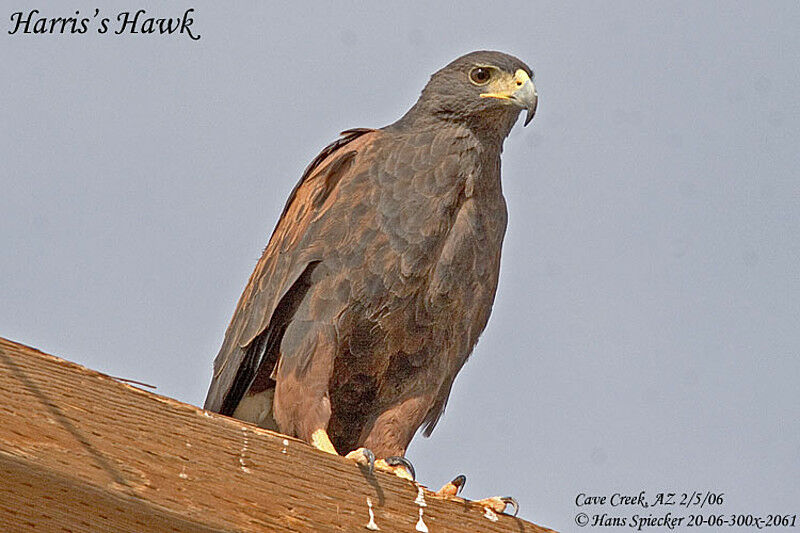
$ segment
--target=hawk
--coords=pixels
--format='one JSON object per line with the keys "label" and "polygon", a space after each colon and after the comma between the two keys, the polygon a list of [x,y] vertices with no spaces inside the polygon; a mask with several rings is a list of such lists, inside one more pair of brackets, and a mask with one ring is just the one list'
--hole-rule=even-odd
{"label": "hawk", "polygon": [[477,51],[460,57],[432,75],[416,103],[395,123],[379,129],[349,129],[311,161],[290,195],[268,243],[238,303],[216,360],[205,408],[300,438],[326,452],[381,459],[377,465],[394,471],[397,465],[411,465],[401,459],[419,428],[428,437],[444,410],[455,378],[472,351],[489,318],[496,292],[507,213],[501,186],[501,153],[504,141],[523,109],[529,124],[538,102],[531,69],[517,58],[495,51]]}

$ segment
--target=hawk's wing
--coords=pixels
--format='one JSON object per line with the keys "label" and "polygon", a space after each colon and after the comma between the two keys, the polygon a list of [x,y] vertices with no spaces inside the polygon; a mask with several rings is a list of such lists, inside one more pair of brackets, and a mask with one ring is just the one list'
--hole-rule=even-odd
{"label": "hawk's wing", "polygon": [[[214,364],[214,373],[204,406],[205,409],[231,415],[254,378],[270,342],[276,341],[270,333],[270,329],[278,329],[286,324],[271,324],[281,301],[292,289],[303,284],[304,274],[311,271],[325,256],[325,244],[301,248],[297,246],[313,222],[323,215],[328,208],[325,201],[341,180],[351,173],[354,160],[358,150],[371,142],[376,130],[359,128],[345,131],[341,137],[326,147],[309,165],[291,193],[267,246],[252,275],[240,299]],[[261,346],[251,346],[256,338]]]}

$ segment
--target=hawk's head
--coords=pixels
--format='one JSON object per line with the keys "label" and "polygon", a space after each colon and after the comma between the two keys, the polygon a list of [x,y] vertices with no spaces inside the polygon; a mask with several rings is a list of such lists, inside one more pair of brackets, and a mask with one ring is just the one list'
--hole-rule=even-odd
{"label": "hawk's head", "polygon": [[533,71],[519,59],[504,53],[492,51],[476,51],[460,57],[432,75],[414,108],[416,119],[427,114],[432,118],[461,123],[491,131],[505,137],[522,110],[527,110],[525,126],[531,121],[536,111],[538,96],[533,81]]}

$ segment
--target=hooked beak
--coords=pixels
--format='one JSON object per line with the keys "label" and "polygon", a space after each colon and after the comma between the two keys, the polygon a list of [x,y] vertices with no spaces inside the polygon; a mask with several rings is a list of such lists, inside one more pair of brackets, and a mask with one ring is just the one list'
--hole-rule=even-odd
{"label": "hooked beak", "polygon": [[524,123],[525,127],[530,123],[534,116],[536,111],[538,100],[538,95],[532,80],[523,69],[518,69],[513,78],[510,89],[481,94],[480,97],[504,99],[528,111]]}

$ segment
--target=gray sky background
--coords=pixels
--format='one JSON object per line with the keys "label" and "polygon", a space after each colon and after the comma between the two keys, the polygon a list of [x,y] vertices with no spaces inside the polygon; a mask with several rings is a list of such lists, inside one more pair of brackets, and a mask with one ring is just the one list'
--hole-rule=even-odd
{"label": "gray sky background", "polygon": [[268,5],[264,3],[103,2],[102,17],[141,7],[158,16],[179,16],[193,6],[199,42],[183,36],[97,35],[93,24],[86,35],[8,35],[10,13],[35,7],[47,16],[92,15],[96,3],[2,2],[0,128],[0,334],[101,371],[157,384],[158,392],[197,405],[203,402],[213,362],[234,306],[291,190],[307,163],[344,128],[381,126],[396,120],[415,100],[431,73],[459,55],[477,49],[499,49],[516,55],[533,67],[540,96],[539,113],[529,128],[516,127],[505,144],[503,176],[510,217],[496,304],[488,328],[455,384],[446,413],[430,440],[418,435],[408,452],[422,482],[435,488],[460,472],[467,474],[466,497],[513,494],[521,501],[523,517],[563,531],[574,530],[575,494],[708,490],[726,492],[725,513],[797,513],[800,500],[800,176],[800,5],[796,1],[647,3],[635,2],[402,2],[390,7],[361,3]]}

